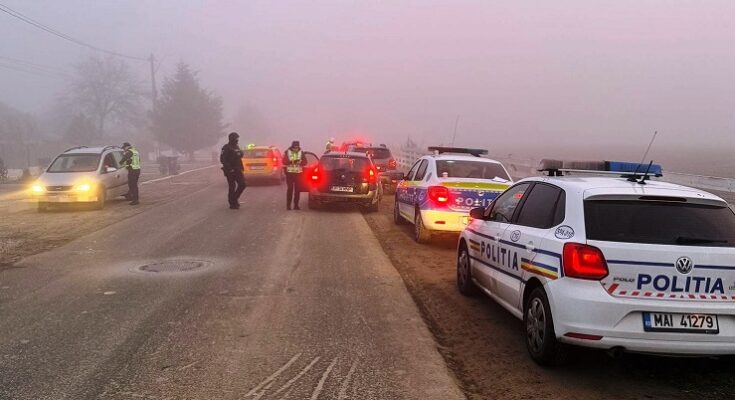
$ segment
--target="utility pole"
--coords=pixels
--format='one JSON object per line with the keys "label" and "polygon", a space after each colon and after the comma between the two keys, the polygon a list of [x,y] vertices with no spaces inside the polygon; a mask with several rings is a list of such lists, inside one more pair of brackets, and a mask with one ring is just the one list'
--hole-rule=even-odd
{"label": "utility pole", "polygon": [[157,102],[157,92],[155,74],[155,59],[153,54],[151,52],[149,59],[150,67],[151,81],[152,91],[151,95],[152,103],[152,109],[155,109]]}

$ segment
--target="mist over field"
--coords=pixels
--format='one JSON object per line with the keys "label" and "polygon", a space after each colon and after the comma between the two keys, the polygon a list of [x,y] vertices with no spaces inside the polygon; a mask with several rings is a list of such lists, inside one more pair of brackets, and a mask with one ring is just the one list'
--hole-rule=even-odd
{"label": "mist over field", "polygon": [[[86,44],[134,58],[122,58],[139,86],[141,108],[151,109],[149,55],[154,54],[158,92],[182,62],[196,72],[202,89],[221,99],[224,132],[240,131],[244,142],[274,143],[284,147],[293,139],[299,139],[308,147],[319,151],[330,136],[340,140],[359,137],[378,143],[399,144],[409,138],[423,145],[451,143],[458,116],[455,145],[486,147],[495,156],[640,160],[654,131],[660,131],[649,157],[664,164],[665,170],[735,176],[735,112],[735,51],[735,3],[728,1],[626,1],[606,2],[571,0],[550,2],[402,1],[385,2],[351,1],[198,1],[156,0],[119,2],[2,0],[3,5]],[[35,128],[22,135],[33,136],[33,143],[67,137],[71,118],[58,118],[58,99],[70,94],[76,66],[90,57],[110,55],[48,33],[5,13],[0,13],[0,36],[7,38],[0,51],[0,103],[18,112],[32,115]],[[97,140],[116,144],[124,138],[148,143],[153,136],[145,111],[139,121],[110,120]]]}

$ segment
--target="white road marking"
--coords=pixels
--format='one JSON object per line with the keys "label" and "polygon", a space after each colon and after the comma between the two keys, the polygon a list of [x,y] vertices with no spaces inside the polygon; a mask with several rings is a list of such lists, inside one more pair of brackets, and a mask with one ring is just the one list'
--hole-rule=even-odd
{"label": "white road marking", "polygon": [[106,295],[112,295],[116,294],[116,291],[107,291],[102,294]]}
{"label": "white road marking", "polygon": [[311,400],[316,400],[319,396],[323,389],[326,380],[337,362],[338,358],[334,358],[330,365],[329,365],[319,381],[317,386],[311,396]]}
{"label": "white road marking", "polygon": [[354,361],[347,375],[343,381],[337,397],[338,400],[346,399],[347,398],[346,394],[351,380],[351,378],[357,367],[358,362]]}
{"label": "white road marking", "polygon": [[296,361],[303,353],[298,353],[293,357],[285,364],[275,372],[248,392],[245,397],[253,396],[257,392],[264,386],[269,383],[273,381],[282,373]]}
{"label": "white road marking", "polygon": [[311,363],[304,368],[301,372],[291,379],[274,393],[274,394],[278,394],[287,389],[297,381],[312,368],[314,364],[315,364],[319,361],[320,357],[316,357]]}

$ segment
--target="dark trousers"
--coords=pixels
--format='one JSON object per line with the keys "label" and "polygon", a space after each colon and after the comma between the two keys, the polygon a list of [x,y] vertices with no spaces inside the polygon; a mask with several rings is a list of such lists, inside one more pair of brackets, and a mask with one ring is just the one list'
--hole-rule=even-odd
{"label": "dark trousers", "polygon": [[240,171],[235,171],[226,175],[228,186],[228,201],[231,206],[235,206],[239,205],[239,198],[246,187],[246,185],[243,173]]}
{"label": "dark trousers", "polygon": [[129,200],[134,201],[139,201],[139,194],[138,183],[140,175],[140,169],[128,169],[128,196]]}
{"label": "dark trousers", "polygon": [[287,195],[287,207],[291,208],[290,207],[292,203],[292,198],[294,206],[298,207],[300,199],[300,186],[302,177],[302,173],[286,173]]}

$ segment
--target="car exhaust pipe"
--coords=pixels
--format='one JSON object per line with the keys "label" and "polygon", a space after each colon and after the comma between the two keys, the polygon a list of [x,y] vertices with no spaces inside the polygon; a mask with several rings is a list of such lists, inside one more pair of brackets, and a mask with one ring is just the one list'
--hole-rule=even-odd
{"label": "car exhaust pipe", "polygon": [[625,348],[621,346],[617,346],[609,349],[606,351],[607,355],[613,359],[620,359],[625,351]]}

